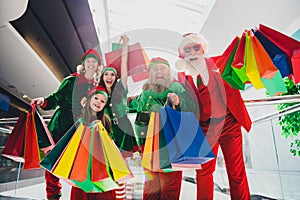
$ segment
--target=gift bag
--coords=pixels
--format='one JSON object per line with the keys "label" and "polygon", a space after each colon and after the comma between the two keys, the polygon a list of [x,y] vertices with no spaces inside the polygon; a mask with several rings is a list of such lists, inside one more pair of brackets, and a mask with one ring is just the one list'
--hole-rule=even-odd
{"label": "gift bag", "polygon": [[150,116],[150,117],[149,121],[148,126],[144,148],[142,156],[142,166],[147,169],[152,170],[152,160],[153,150],[152,152],[153,146],[154,130],[155,122],[154,124],[155,118],[155,114],[153,111]]}
{"label": "gift bag", "polygon": [[272,60],[273,64],[278,68],[280,72],[282,77],[285,77],[293,73],[292,72],[291,64],[288,60],[288,58],[286,54],[278,47],[271,41],[266,37],[257,29],[256,29],[254,30],[253,31],[255,36],[259,41],[262,45]]}
{"label": "gift bag", "polygon": [[256,89],[260,89],[264,88],[263,82],[261,81],[260,76],[260,75],[256,61],[256,59],[254,53],[253,46],[250,37],[248,33],[246,33],[246,72],[247,77],[248,75],[249,80]]}
{"label": "gift bag", "polygon": [[[136,43],[131,45],[128,45],[128,76],[142,74],[144,78],[145,76],[146,78],[145,73],[147,74],[148,73],[148,69],[149,59],[143,48],[139,42]],[[112,52],[105,53],[106,64],[108,65],[111,64],[115,65],[117,70],[118,75],[121,75],[121,61],[122,49],[117,48],[117,49],[110,51]]]}
{"label": "gift bag", "polygon": [[124,182],[129,179],[133,177],[133,175],[126,162],[123,158],[118,148],[109,135],[102,123],[98,122],[99,133],[103,148],[111,170],[113,175],[114,180],[118,182]]}
{"label": "gift bag", "polygon": [[[85,125],[83,120],[81,119],[76,122],[62,138],[48,155],[40,163],[43,167],[55,175],[59,177],[67,180],[67,182],[74,186],[81,188],[84,192],[104,192],[118,188],[116,181],[125,180],[132,174],[130,170],[125,163],[118,149],[109,136],[101,122],[87,126]],[[119,162],[117,167],[115,162]]]}
{"label": "gift bag", "polygon": [[279,32],[264,25],[260,24],[259,25],[259,31],[263,34],[274,43],[278,47],[285,52],[288,57],[292,67],[293,74],[295,81],[296,84],[300,82],[300,42]]}
{"label": "gift bag", "polygon": [[43,119],[36,109],[36,106],[33,106],[31,110],[27,113],[21,113],[17,122],[2,152],[2,155],[18,162],[24,162],[24,169],[29,169],[40,168],[39,161],[43,158],[45,153],[54,147],[54,142],[46,125]]}
{"label": "gift bag", "polygon": [[177,111],[172,108],[168,105],[160,109],[160,115],[163,126],[164,133],[169,154],[169,159],[172,164],[172,168],[180,167],[180,163],[183,167],[194,168],[196,169],[201,167],[200,163],[201,164],[205,163],[215,158],[215,157],[209,144],[205,137],[201,128],[193,112],[183,112]]}
{"label": "gift bag", "polygon": [[280,72],[272,62],[272,61],[268,54],[263,47],[257,38],[252,34],[250,36],[251,42],[255,56],[256,61],[260,75],[262,81],[267,91],[269,92],[270,96],[281,95],[279,94],[286,93],[287,89],[284,83],[281,75]]}
{"label": "gift bag", "polygon": [[246,83],[250,81],[247,75],[246,74],[246,66],[247,64],[245,60],[246,56],[246,34],[247,33],[243,32],[234,57],[232,63],[233,70],[234,70],[240,79],[243,83]]}
{"label": "gift bag", "polygon": [[168,171],[172,169],[168,154],[166,146],[166,141],[163,134],[161,127],[162,127],[160,118],[159,113],[155,112],[151,112],[145,143],[144,150],[142,156],[142,166],[147,169],[153,171]]}
{"label": "gift bag", "polygon": [[26,127],[26,122],[27,114],[23,112],[21,112],[19,116],[18,120],[15,125],[11,133],[1,154],[6,157],[11,159],[17,162],[24,162],[24,143]]}
{"label": "gift bag", "polygon": [[219,69],[223,79],[233,87],[233,88],[243,90],[245,86],[245,85],[241,80],[232,67],[232,62],[238,45],[240,40],[239,37],[236,37],[227,48],[223,54],[219,58],[216,63],[216,64]]}

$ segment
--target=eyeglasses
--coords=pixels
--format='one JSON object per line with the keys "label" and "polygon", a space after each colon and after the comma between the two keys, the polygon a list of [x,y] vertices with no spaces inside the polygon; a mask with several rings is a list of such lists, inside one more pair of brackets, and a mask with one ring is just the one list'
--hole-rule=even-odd
{"label": "eyeglasses", "polygon": [[189,46],[184,48],[184,52],[186,53],[190,53],[193,48],[194,50],[195,51],[199,51],[201,47],[201,45],[199,44],[191,46]]}

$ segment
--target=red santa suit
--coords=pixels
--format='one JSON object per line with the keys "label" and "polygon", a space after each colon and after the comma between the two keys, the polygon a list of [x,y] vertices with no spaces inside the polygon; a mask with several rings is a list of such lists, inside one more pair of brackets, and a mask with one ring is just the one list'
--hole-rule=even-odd
{"label": "red santa suit", "polygon": [[[195,94],[198,102],[200,111],[199,122],[216,156],[217,155],[219,145],[223,153],[226,166],[226,170],[228,175],[231,199],[242,200],[250,199],[250,195],[243,158],[241,125],[243,126],[247,132],[250,131],[251,125],[252,123],[239,91],[232,88],[229,84],[224,81],[219,73],[214,70],[214,64],[212,60],[206,59],[209,75],[209,83],[205,86],[202,82],[200,75],[197,76],[197,86],[195,86],[192,76],[186,76],[184,72],[179,72],[178,75],[179,81],[185,85],[187,89],[188,89]],[[215,169],[216,159],[202,165],[202,169],[196,171],[197,193],[197,199],[213,199],[214,182],[213,181],[213,173]]]}

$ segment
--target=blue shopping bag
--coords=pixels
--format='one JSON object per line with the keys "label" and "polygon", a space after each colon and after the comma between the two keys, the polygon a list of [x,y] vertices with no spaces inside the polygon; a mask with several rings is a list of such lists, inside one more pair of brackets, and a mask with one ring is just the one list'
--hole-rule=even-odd
{"label": "blue shopping bag", "polygon": [[168,105],[160,109],[160,116],[163,130],[169,155],[170,162],[176,164],[180,163],[185,164],[203,164],[215,158],[215,156],[197,120],[193,112],[185,112],[177,111],[172,108]]}

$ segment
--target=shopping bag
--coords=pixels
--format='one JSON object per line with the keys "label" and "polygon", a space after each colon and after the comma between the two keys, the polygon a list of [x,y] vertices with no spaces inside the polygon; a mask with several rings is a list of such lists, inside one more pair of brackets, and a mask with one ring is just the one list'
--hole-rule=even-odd
{"label": "shopping bag", "polygon": [[288,92],[287,91],[287,89],[285,85],[279,70],[276,68],[268,54],[262,45],[256,37],[252,34],[249,35],[250,41],[252,45],[257,65],[261,79],[262,82],[264,86],[268,92],[270,96],[280,95],[280,94]]}
{"label": "shopping bag", "polygon": [[152,152],[153,152],[152,157],[152,171],[158,171],[160,168],[160,158],[159,151],[160,147],[159,144],[159,117],[158,113],[154,113],[153,111],[154,117],[154,124],[153,135]]}
{"label": "shopping bag", "polygon": [[288,57],[291,64],[294,78],[296,84],[300,82],[300,42],[282,33],[264,25],[260,24],[258,30],[262,33],[282,50],[285,52]]}
{"label": "shopping bag", "polygon": [[[143,70],[145,71],[136,74],[132,74],[131,77],[134,82],[137,82],[148,79],[148,75],[149,76],[148,70]],[[112,51],[114,51],[118,49],[122,49],[122,44],[118,43],[112,43]],[[147,66],[149,63],[150,62],[148,57],[147,54],[146,54],[144,49],[142,47],[141,51],[142,50],[144,57],[146,60]]]}
{"label": "shopping bag", "polygon": [[96,131],[96,134],[94,134],[94,138],[95,137],[92,151],[91,160],[91,180],[93,183],[104,191],[106,191],[119,188],[118,187],[118,185],[114,180],[110,171],[110,169],[108,161],[106,158],[105,153],[103,149],[103,145],[98,143],[101,141],[99,130],[99,129],[95,130],[95,126],[92,127],[92,132]]}
{"label": "shopping bag", "polygon": [[248,33],[246,33],[246,50],[245,54],[246,58],[245,60],[246,64],[246,74],[249,79],[249,80],[256,89],[260,89],[264,88],[263,82],[262,82],[260,78],[260,74],[258,70],[258,67],[256,61],[252,44],[250,37]]}
{"label": "shopping bag", "polygon": [[[139,42],[136,43],[131,45],[128,45],[128,76],[142,74],[148,73],[148,69],[149,59],[143,48]],[[120,77],[121,73],[121,68],[120,70],[121,64],[121,60],[122,50],[119,48],[115,49],[110,52],[105,53],[106,65],[112,64],[116,66],[117,72]]]}
{"label": "shopping bag", "polygon": [[[104,192],[118,188],[118,184],[114,180],[110,171],[109,162],[108,164],[107,160],[104,155],[104,150],[102,147],[103,145],[99,136],[100,134],[96,124],[86,127],[85,135],[77,151],[76,158],[73,163],[73,168],[70,175],[69,179],[75,184],[75,186],[80,188],[86,192]],[[98,156],[102,154],[104,156]],[[84,164],[81,162],[86,162]]]}
{"label": "shopping bag", "polygon": [[161,172],[165,171],[165,170],[169,171],[172,167],[169,159],[168,152],[168,151],[166,147],[166,141],[161,127],[162,127],[160,118],[159,113],[155,112],[151,112],[150,118],[148,126],[147,132],[144,149],[142,156],[142,166],[147,169],[152,171]]}
{"label": "shopping bag", "polygon": [[246,54],[246,34],[247,33],[243,32],[234,57],[232,63],[233,70],[234,70],[240,79],[243,83],[246,83],[250,81],[247,75],[246,74],[246,64],[247,64],[245,60]]}
{"label": "shopping bag", "polygon": [[278,68],[280,72],[282,77],[285,77],[293,73],[292,72],[291,64],[288,60],[288,58],[286,54],[270,40],[261,33],[258,29],[254,29],[253,31],[255,36],[259,41],[262,45],[272,60],[273,64]]}
{"label": "shopping bag", "polygon": [[199,165],[207,162],[215,158],[215,157],[209,144],[205,137],[201,128],[193,112],[183,112],[177,111],[168,105],[160,109],[159,113],[163,124],[164,133],[169,154],[169,158],[172,164],[180,164],[188,165],[192,168],[193,164],[198,169]]}
{"label": "shopping bag", "polygon": [[50,153],[48,153],[46,157],[41,160],[40,165],[47,170],[51,172],[52,172],[56,165],[58,161],[61,156],[62,152],[64,152],[64,151],[70,140],[74,134],[77,129],[83,129],[83,124],[81,124],[79,120],[74,124],[70,128],[57,143]]}
{"label": "shopping bag", "polygon": [[4,148],[1,154],[6,157],[11,159],[17,162],[24,162],[24,143],[26,122],[27,114],[23,112],[21,112],[17,121],[13,129],[11,134],[8,139]]}
{"label": "shopping bag", "polygon": [[41,116],[38,112],[35,105],[26,113],[21,113],[17,122],[2,152],[2,155],[7,157],[18,162],[24,162],[23,169],[29,169],[40,168],[39,161],[44,157],[45,153],[54,147],[54,142],[51,136],[46,124]]}
{"label": "shopping bag", "polygon": [[133,175],[129,167],[126,162],[123,158],[118,148],[111,138],[101,122],[98,122],[99,133],[104,151],[111,171],[112,171],[112,176],[116,182],[124,182],[133,177]]}
{"label": "shopping bag", "polygon": [[234,39],[224,52],[218,59],[216,63],[216,64],[219,69],[223,79],[233,87],[233,88],[243,90],[245,86],[245,85],[241,80],[232,67],[232,62],[238,45],[240,40],[238,36],[234,38]]}
{"label": "shopping bag", "polygon": [[118,184],[115,181],[109,165],[107,156],[103,147],[103,143],[100,137],[101,134],[98,128],[94,128],[98,124],[94,124],[87,126],[82,119],[81,119],[76,122],[60,140],[50,153],[42,160],[40,164],[42,166],[53,174],[65,180],[70,184],[81,189],[86,192],[104,192],[118,188]]}

